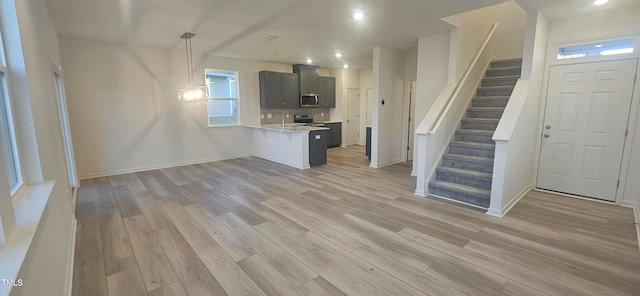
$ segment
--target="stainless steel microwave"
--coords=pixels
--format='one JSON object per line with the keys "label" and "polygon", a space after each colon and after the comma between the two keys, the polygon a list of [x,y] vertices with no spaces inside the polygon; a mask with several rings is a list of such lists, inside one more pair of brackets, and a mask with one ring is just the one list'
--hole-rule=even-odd
{"label": "stainless steel microwave", "polygon": [[315,108],[319,107],[319,95],[317,94],[301,94],[300,97],[300,107],[303,108]]}

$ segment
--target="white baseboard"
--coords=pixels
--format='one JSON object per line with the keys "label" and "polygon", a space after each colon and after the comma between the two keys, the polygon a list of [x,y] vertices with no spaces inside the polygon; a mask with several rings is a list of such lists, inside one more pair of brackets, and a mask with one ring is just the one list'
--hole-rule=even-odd
{"label": "white baseboard", "polygon": [[531,185],[527,185],[524,189],[519,192],[517,196],[506,205],[504,206],[499,210],[497,210],[489,208],[486,213],[488,215],[501,218],[505,216],[517,203],[518,202],[530,191],[531,191],[532,187]]}
{"label": "white baseboard", "polygon": [[72,296],[73,284],[74,271],[75,253],[75,247],[77,227],[77,220],[74,218],[72,222],[72,234],[70,237],[67,265],[66,269],[67,271],[66,277],[67,277],[65,284],[64,294],[62,295],[68,296]]}
{"label": "white baseboard", "polygon": [[427,192],[426,192],[423,190],[415,190],[414,194],[422,197],[426,197],[427,196]]}
{"label": "white baseboard", "polygon": [[634,212],[635,221],[636,225],[637,238],[638,240],[639,250],[640,252],[640,225],[637,223],[640,223],[640,204],[637,202],[622,201],[622,206],[632,208]]}
{"label": "white baseboard", "polygon": [[373,161],[370,165],[370,167],[375,168],[380,168],[391,165],[396,164],[401,162],[401,160],[393,160],[391,161],[390,161],[382,163],[373,163]]}
{"label": "white baseboard", "polygon": [[149,166],[134,168],[101,172],[97,172],[80,175],[79,178],[80,180],[87,179],[117,175],[123,174],[140,172],[160,169],[183,166],[204,163],[227,160],[231,159],[247,157],[254,156],[253,154],[240,154],[238,155],[234,155],[222,157],[192,161],[181,162],[166,164]]}
{"label": "white baseboard", "polygon": [[310,168],[307,163],[307,167],[302,167],[296,164],[291,163],[280,160],[266,156],[262,155],[257,155],[257,154],[253,156],[257,157],[262,158],[266,160],[278,163],[292,167],[299,169],[305,169]]}

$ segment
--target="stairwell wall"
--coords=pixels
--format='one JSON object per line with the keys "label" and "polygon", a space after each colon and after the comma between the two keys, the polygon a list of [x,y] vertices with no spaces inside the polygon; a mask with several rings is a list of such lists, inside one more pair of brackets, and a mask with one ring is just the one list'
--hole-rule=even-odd
{"label": "stairwell wall", "polygon": [[523,58],[522,77],[514,90],[493,138],[496,142],[496,152],[494,160],[494,174],[491,193],[491,204],[487,213],[494,216],[504,216],[513,205],[531,189],[535,172],[534,168],[537,151],[536,147],[539,111],[542,94],[543,77],[545,72],[546,49],[548,37],[548,21],[539,12],[532,12],[527,17],[527,27],[525,39],[525,50]]}

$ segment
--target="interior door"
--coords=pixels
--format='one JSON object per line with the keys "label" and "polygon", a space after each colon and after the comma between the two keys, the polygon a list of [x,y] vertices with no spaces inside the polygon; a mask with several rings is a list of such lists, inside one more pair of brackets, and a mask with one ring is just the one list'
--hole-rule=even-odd
{"label": "interior door", "polygon": [[415,121],[415,97],[416,81],[411,81],[410,84],[409,108],[408,127],[408,138],[407,161],[413,161],[414,147],[414,143]]}
{"label": "interior door", "polygon": [[553,66],[550,71],[541,150],[540,154],[537,186],[544,189],[612,201],[615,200],[633,91],[637,60],[607,61],[569,65]]}
{"label": "interior door", "polygon": [[346,141],[346,146],[353,145],[357,145],[359,142],[360,120],[360,106],[359,89],[348,89],[347,94],[347,108]]}

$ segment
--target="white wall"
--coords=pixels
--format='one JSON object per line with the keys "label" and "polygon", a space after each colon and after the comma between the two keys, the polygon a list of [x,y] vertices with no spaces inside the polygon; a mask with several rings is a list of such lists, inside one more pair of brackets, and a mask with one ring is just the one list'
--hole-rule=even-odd
{"label": "white wall", "polygon": [[[442,90],[448,82],[449,73],[450,45],[451,32],[446,32],[420,38],[418,42],[417,64],[416,101],[415,106],[416,110],[415,115],[416,123],[415,127],[418,127],[437,98]],[[413,161],[413,172],[417,171],[418,162]],[[418,149],[414,149],[414,160],[418,159],[417,158]]]}
{"label": "white wall", "polygon": [[523,54],[525,35],[525,28],[527,24],[527,14],[514,0],[495,6],[495,21],[499,24],[495,32],[492,51],[494,56],[497,60],[501,60],[517,58],[521,58]]}
{"label": "white wall", "polygon": [[[56,182],[18,277],[23,280],[24,286],[12,289],[12,295],[64,295],[66,280],[72,271],[69,265],[72,245],[75,236],[73,232],[74,218],[72,209],[70,192],[60,134],[53,78],[52,65],[61,65],[56,32],[43,0],[15,1],[15,8],[20,36],[5,35],[6,40],[8,66],[11,77],[9,88],[13,101],[20,156],[23,161],[24,176],[26,184],[38,184],[45,180],[55,180]],[[14,30],[7,27],[7,9],[14,1],[2,0],[3,31]],[[0,188],[1,192],[8,192],[8,188]]]}
{"label": "white wall", "polygon": [[[62,37],[61,41],[62,57],[65,68],[66,87],[78,174],[82,178],[200,162],[247,156],[252,154],[251,134],[244,127],[207,127],[207,116],[206,103],[177,103],[177,90],[186,85],[185,53],[178,49],[174,51],[149,47],[131,47],[126,45],[92,40]],[[195,81],[204,81],[204,68],[238,71],[239,91],[239,109],[241,124],[260,124],[258,71],[264,70],[291,72],[291,65],[226,58],[194,53]]]}
{"label": "white wall", "polygon": [[[368,88],[372,89],[372,79],[373,69],[364,69],[360,71],[360,85],[361,107],[360,130],[360,145],[366,145],[366,127],[371,125],[368,125],[367,118],[372,119],[372,114],[371,107],[367,108],[367,97],[366,92]],[[374,95],[371,91],[370,96]],[[369,102],[372,104],[374,102]]]}
{"label": "white wall", "polygon": [[[416,129],[409,131],[409,124],[408,120],[409,116],[410,98],[411,94],[410,85],[411,81],[417,81],[418,53],[418,49],[416,48],[405,53],[404,59],[405,57],[404,65],[405,71],[404,75],[405,79],[403,92],[403,96],[402,125],[402,143],[403,151],[401,154],[401,161],[407,161],[408,159],[406,149],[409,145],[409,133],[413,134]],[[415,113],[415,110],[411,110],[411,113]],[[414,115],[412,120],[416,120]]]}
{"label": "white wall", "polygon": [[[399,162],[401,153],[401,128],[402,124],[401,120],[402,114],[404,80],[404,65],[405,61],[403,53],[396,50],[380,47],[374,47],[374,64],[372,80],[374,97],[376,104],[373,109],[372,144],[371,166],[376,168]],[[381,104],[384,99],[385,105]]]}
{"label": "white wall", "polygon": [[[347,105],[346,101],[348,89],[351,88],[360,89],[360,71],[352,69],[337,68],[330,71],[330,76],[336,77],[336,107],[330,110],[331,115],[330,117],[330,121],[337,121],[342,122],[342,141],[341,139],[342,146],[346,146],[346,127]],[[365,134],[361,133],[361,138],[363,138]]]}
{"label": "white wall", "polygon": [[484,8],[444,18],[445,21],[455,26],[451,31],[451,49],[449,69],[449,84],[460,80],[468,68],[475,55],[491,29],[491,25],[495,22],[495,6]]}
{"label": "white wall", "polygon": [[499,23],[493,38],[491,51],[492,57],[498,60],[517,58],[522,57],[523,44],[526,21],[526,13],[518,4],[513,1],[503,3],[444,18],[445,21],[455,26],[451,33],[451,49],[449,83],[451,83],[459,81],[469,66],[481,44],[488,34],[493,23]]}

